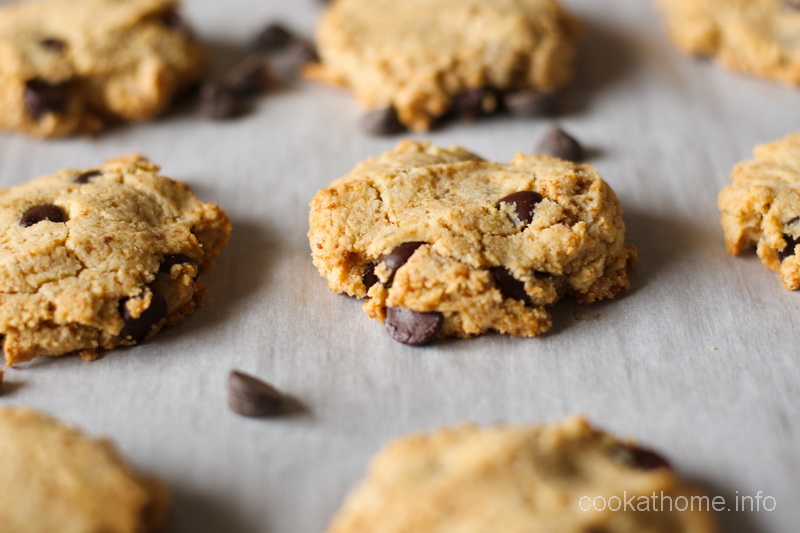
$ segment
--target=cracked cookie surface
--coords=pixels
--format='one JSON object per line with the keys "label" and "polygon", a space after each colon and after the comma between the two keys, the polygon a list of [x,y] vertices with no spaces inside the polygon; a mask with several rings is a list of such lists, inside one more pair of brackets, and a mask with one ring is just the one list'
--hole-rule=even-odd
{"label": "cracked cookie surface", "polygon": [[167,489],[154,479],[137,474],[118,454],[113,444],[106,440],[91,439],[47,416],[24,408],[1,408],[0,413],[0,492],[0,522],[5,533],[154,533],[165,523],[169,497]]}
{"label": "cracked cookie surface", "polygon": [[422,344],[434,338],[449,336],[467,337],[492,330],[513,335],[534,336],[550,329],[552,320],[546,308],[567,294],[584,303],[612,297],[629,285],[628,268],[635,259],[635,248],[625,243],[621,207],[613,192],[590,165],[576,164],[548,156],[517,155],[510,163],[492,163],[461,148],[440,149],[427,143],[404,141],[391,151],[358,165],[353,171],[317,193],[311,204],[309,237],[313,261],[332,291],[367,299],[363,307],[369,316],[385,322],[393,339],[410,344]]}
{"label": "cracked cookie surface", "polygon": [[206,289],[198,277],[226,243],[231,228],[227,217],[216,204],[201,202],[184,183],[158,175],[159,168],[140,156],[127,156],[88,170],[66,170],[0,191],[0,335],[7,364],[11,365],[41,356],[56,356],[78,351],[86,359],[96,358],[98,350],[139,343],[162,327],[183,321],[201,301]]}
{"label": "cracked cookie surface", "polygon": [[558,423],[540,426],[499,426],[482,428],[468,425],[399,438],[391,443],[373,459],[367,476],[348,497],[328,528],[327,533],[448,533],[454,531],[462,533],[506,532],[617,533],[713,533],[716,529],[709,512],[700,510],[674,511],[657,509],[630,511],[597,510],[591,506],[595,497],[605,498],[607,502],[659,495],[664,503],[670,498],[702,496],[698,490],[678,479],[665,460],[656,453],[594,429],[584,419],[573,417]]}
{"label": "cracked cookie surface", "polygon": [[[369,109],[394,108],[401,122],[413,130],[428,130],[437,118],[449,112],[457,95],[485,86],[498,91],[529,89],[552,91],[572,80],[578,25],[554,0],[408,0],[401,2],[390,0],[337,0],[327,7],[317,31],[317,41],[320,63],[307,70],[310,77],[349,88],[363,107]],[[494,110],[497,100],[487,95],[479,105],[487,112]]]}
{"label": "cracked cookie surface", "polygon": [[205,68],[206,55],[202,47],[176,13],[177,3],[173,0],[48,0],[0,6],[0,128],[15,130],[39,137],[57,137],[95,133],[111,122],[146,120],[164,111],[176,94],[199,79]]}
{"label": "cracked cookie surface", "polygon": [[780,81],[795,86],[800,85],[800,2],[793,0],[658,0],[658,5],[665,15],[668,32],[677,46],[690,54],[712,57],[728,67],[741,72]]}
{"label": "cracked cookie surface", "polygon": [[770,269],[778,273],[782,283],[789,290],[800,290],[800,258],[796,254],[796,247],[800,240],[800,132],[795,132],[779,140],[757,146],[754,151],[754,159],[737,164],[731,175],[732,183],[721,190],[718,199],[727,252],[734,255],[754,246],[761,261]]}

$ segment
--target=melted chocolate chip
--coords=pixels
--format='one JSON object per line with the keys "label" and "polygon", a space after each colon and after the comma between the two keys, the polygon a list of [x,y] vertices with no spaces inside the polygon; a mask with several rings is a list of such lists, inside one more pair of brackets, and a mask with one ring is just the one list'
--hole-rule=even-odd
{"label": "melted chocolate chip", "polygon": [[20,219],[19,224],[24,227],[28,227],[45,220],[57,223],[61,223],[66,222],[67,217],[63,210],[57,206],[49,204],[44,204],[30,208],[24,213]]}
{"label": "melted chocolate chip", "polygon": [[280,23],[272,23],[265,27],[257,37],[254,44],[254,48],[259,51],[270,52],[280,51],[288,46],[295,38],[291,31]]}
{"label": "melted chocolate chip", "polygon": [[365,286],[368,290],[375,284],[379,281],[377,277],[374,272],[376,265],[375,261],[366,265],[362,279]]}
{"label": "melted chocolate chip", "polygon": [[514,206],[518,220],[524,225],[530,224],[533,219],[536,207],[544,198],[541,194],[533,191],[520,191],[511,194],[503,198],[498,202],[497,207],[500,208],[500,204],[506,203]]}
{"label": "melted chocolate chip", "polygon": [[178,13],[174,11],[167,11],[161,15],[160,19],[164,26],[173,31],[180,32],[184,32],[189,30],[186,24]]}
{"label": "melted chocolate chip", "polygon": [[180,264],[186,264],[195,265],[195,262],[190,258],[184,254],[166,254],[163,258],[159,268],[159,273],[165,274],[169,274],[173,265]]}
{"label": "melted chocolate chip", "polygon": [[378,263],[382,263],[385,264],[390,273],[387,283],[387,287],[391,285],[395,272],[408,261],[408,260],[419,247],[427,243],[423,242],[408,242],[398,246],[388,254],[381,255],[378,259]]}
{"label": "melted chocolate chip", "polygon": [[125,323],[120,333],[121,337],[128,338],[138,343],[144,340],[150,332],[153,326],[165,317],[167,312],[167,303],[165,298],[157,292],[152,291],[150,306],[146,309],[137,317],[132,317],[125,304],[132,298],[124,298],[119,301],[119,311]]}
{"label": "melted chocolate chip", "polygon": [[96,170],[91,170],[82,173],[76,176],[73,181],[78,184],[85,184],[90,182],[92,178],[102,175],[102,171]]}
{"label": "melted chocolate chip", "polygon": [[469,89],[454,96],[451,102],[450,112],[455,115],[468,120],[476,118],[494,110],[496,94],[494,90],[488,87],[478,87]]}
{"label": "melted chocolate chip", "polygon": [[281,413],[285,403],[285,396],[273,386],[256,377],[234,369],[229,375],[228,382],[228,404],[231,410],[240,415],[250,417],[261,417],[277,415]]}
{"label": "melted chocolate chip", "polygon": [[540,154],[544,154],[554,156],[566,160],[575,162],[580,161],[584,158],[584,151],[581,145],[573,138],[556,125],[553,125],[538,145],[536,151]]}
{"label": "melted chocolate chip", "polygon": [[664,457],[652,450],[634,445],[627,445],[619,448],[617,458],[622,462],[632,467],[642,470],[651,470],[661,468],[671,468],[670,464]]}
{"label": "melted chocolate chip", "polygon": [[224,82],[225,86],[239,96],[253,96],[265,92],[269,86],[270,75],[267,67],[262,59],[255,57],[250,57],[235,66],[226,74]]}
{"label": "melted chocolate chip", "polygon": [[800,242],[800,238],[796,238],[791,236],[787,234],[783,234],[783,237],[786,243],[786,245],[783,250],[777,250],[778,259],[782,262],[787,258],[795,254],[796,247]]}
{"label": "melted chocolate chip", "polygon": [[386,312],[385,326],[393,340],[413,346],[426,344],[435,338],[443,323],[444,316],[438,312],[416,312],[403,307],[387,307]]}
{"label": "melted chocolate chip", "polygon": [[510,298],[523,301],[527,305],[531,305],[531,301],[529,296],[525,290],[525,286],[523,282],[515,278],[509,269],[502,266],[492,267],[489,270],[496,285],[505,298]]}
{"label": "melted chocolate chip", "polygon": [[392,135],[400,133],[407,129],[400,121],[393,106],[386,108],[373,110],[364,114],[360,122],[361,129],[367,133],[378,136]]}
{"label": "melted chocolate chip", "polygon": [[37,120],[43,115],[47,113],[58,113],[63,112],[66,107],[68,100],[68,93],[67,86],[63,84],[49,84],[43,81],[37,80],[31,80],[26,83],[23,97],[26,111],[31,118]]}
{"label": "melted chocolate chip", "polygon": [[205,83],[201,89],[200,98],[200,114],[205,117],[217,120],[222,120],[235,117],[241,114],[242,109],[242,105],[235,92],[230,88],[221,84],[211,83]]}
{"label": "melted chocolate chip", "polygon": [[508,111],[512,114],[518,116],[553,116],[556,112],[556,96],[552,93],[547,93],[535,90],[524,90],[515,92],[508,93],[503,96],[503,103]]}
{"label": "melted chocolate chip", "polygon": [[66,50],[67,46],[66,42],[60,39],[52,38],[46,38],[39,41],[39,44],[43,47],[54,52],[58,53],[62,53]]}
{"label": "melted chocolate chip", "polygon": [[800,0],[783,0],[782,5],[783,9],[788,10],[800,11]]}

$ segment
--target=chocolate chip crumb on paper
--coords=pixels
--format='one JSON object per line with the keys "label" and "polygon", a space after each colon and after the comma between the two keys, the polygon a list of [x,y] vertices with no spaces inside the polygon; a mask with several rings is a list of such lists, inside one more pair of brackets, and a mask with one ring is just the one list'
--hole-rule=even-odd
{"label": "chocolate chip crumb on paper", "polygon": [[404,141],[393,150],[359,164],[353,171],[317,193],[311,204],[309,237],[313,261],[332,291],[366,299],[364,309],[369,316],[385,323],[391,337],[406,344],[421,345],[443,336],[469,337],[492,330],[512,335],[535,336],[552,327],[548,307],[566,295],[584,303],[614,296],[629,285],[628,268],[636,259],[635,247],[625,243],[625,230],[617,197],[592,167],[542,155],[528,156],[519,154],[509,163],[492,163],[459,147],[441,149],[427,143]]}
{"label": "chocolate chip crumb on paper", "polygon": [[101,350],[140,343],[165,326],[174,325],[186,318],[203,300],[206,289],[199,276],[225,246],[231,229],[227,216],[216,204],[199,201],[186,184],[160,175],[158,167],[138,155],[111,160],[91,169],[63,171],[0,191],[0,252],[5,260],[0,261],[0,336],[6,361],[10,366],[42,356],[56,356],[74,353],[93,361]]}

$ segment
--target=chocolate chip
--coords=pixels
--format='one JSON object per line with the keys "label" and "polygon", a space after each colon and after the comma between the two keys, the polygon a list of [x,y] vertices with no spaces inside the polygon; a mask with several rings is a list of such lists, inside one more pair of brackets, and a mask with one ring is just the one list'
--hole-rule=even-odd
{"label": "chocolate chip", "polygon": [[536,207],[540,202],[544,199],[542,195],[534,191],[521,191],[511,194],[503,198],[498,202],[497,207],[500,208],[503,203],[514,205],[517,217],[523,225],[529,224],[533,219]]}
{"label": "chocolate chip", "polygon": [[[150,332],[153,326],[165,317],[167,312],[167,303],[165,298],[157,292],[151,290],[152,294],[151,299],[150,306],[146,309],[137,317],[132,317],[129,312],[125,304],[132,298],[127,298],[120,299],[119,306],[119,311],[125,323],[120,333],[121,337],[128,338],[138,343],[145,339]],[[136,298],[140,298],[143,296],[137,296]]]}
{"label": "chocolate chip", "polygon": [[584,151],[581,145],[573,138],[556,125],[550,127],[544,138],[541,140],[536,149],[537,153],[549,155],[573,162],[580,161],[584,158]]}
{"label": "chocolate chip", "polygon": [[265,92],[269,86],[270,75],[267,67],[262,59],[255,57],[250,57],[232,68],[225,76],[224,85],[232,91],[235,95],[242,96],[252,96]]}
{"label": "chocolate chip", "polygon": [[400,121],[394,107],[390,107],[370,111],[364,114],[360,122],[360,126],[362,130],[370,134],[380,136],[391,135],[401,133],[407,129]]}
{"label": "chocolate chip", "polygon": [[619,448],[616,455],[620,461],[632,467],[642,470],[651,470],[661,468],[671,468],[670,464],[664,457],[652,450],[634,445],[626,445]]}
{"label": "chocolate chip", "polygon": [[196,265],[194,261],[190,258],[184,254],[168,254],[163,257],[159,269],[159,273],[165,274],[169,274],[171,270],[172,266],[179,264],[185,264]]}
{"label": "chocolate chip", "polygon": [[503,97],[503,102],[505,107],[511,114],[519,116],[551,116],[555,114],[557,109],[556,97],[554,93],[547,93],[535,90],[525,90],[507,93]]}
{"label": "chocolate chip", "polygon": [[777,250],[778,257],[781,262],[787,258],[795,254],[796,247],[800,242],[800,238],[796,238],[791,236],[787,234],[783,234],[783,237],[786,243],[786,245],[783,250]]}
{"label": "chocolate chip", "polygon": [[381,255],[378,259],[378,263],[382,263],[385,264],[390,274],[387,283],[387,287],[391,285],[395,272],[408,261],[408,260],[419,247],[427,243],[423,242],[408,242],[398,246],[388,254]]}
{"label": "chocolate chip", "polygon": [[272,52],[279,51],[287,47],[295,38],[291,31],[280,23],[272,23],[265,27],[256,38],[254,45],[254,49],[265,52]]}
{"label": "chocolate chip", "polygon": [[208,82],[202,86],[200,96],[200,114],[208,118],[218,120],[222,120],[235,117],[240,115],[242,111],[242,105],[234,91],[228,87],[220,84]]}
{"label": "chocolate chip", "polygon": [[281,412],[285,402],[285,396],[271,385],[256,377],[234,369],[228,376],[228,404],[231,410],[240,415],[250,417],[258,417],[273,416]]}
{"label": "chocolate chip", "polygon": [[800,11],[800,0],[783,0],[782,5],[783,9]]}
{"label": "chocolate chip", "polygon": [[37,120],[43,115],[47,113],[59,113],[65,110],[68,100],[68,93],[67,86],[63,84],[50,84],[40,80],[31,80],[26,83],[23,98],[26,111],[31,118]]}
{"label": "chocolate chip", "polygon": [[177,12],[173,11],[167,11],[161,15],[160,19],[164,26],[173,31],[180,32],[188,32],[188,27],[182,18]]}
{"label": "chocolate chip", "polygon": [[365,286],[368,290],[375,284],[379,281],[377,277],[374,272],[376,265],[375,261],[366,265],[362,279]]}
{"label": "chocolate chip", "polygon": [[73,181],[78,184],[85,184],[90,182],[92,178],[102,175],[102,171],[96,170],[91,170],[82,173],[76,176]]}
{"label": "chocolate chip", "polygon": [[41,40],[40,39],[39,44],[45,48],[57,53],[62,53],[66,50],[67,46],[66,42],[62,40],[54,38],[45,38]]}
{"label": "chocolate chip", "polygon": [[488,87],[477,87],[462,92],[456,95],[452,98],[450,112],[455,115],[467,120],[476,118],[487,113],[494,111],[496,104],[496,94],[494,90]]}
{"label": "chocolate chip", "polygon": [[502,266],[492,267],[489,270],[496,285],[505,298],[510,298],[523,301],[527,305],[531,305],[531,301],[529,296],[525,290],[525,286],[523,282],[515,278],[509,269]]}
{"label": "chocolate chip", "polygon": [[400,343],[416,346],[426,344],[435,338],[443,323],[443,315],[438,312],[416,312],[403,307],[387,307],[386,312],[385,326],[392,338]]}
{"label": "chocolate chip", "polygon": [[49,204],[42,204],[29,209],[21,216],[19,223],[22,227],[28,227],[45,220],[57,223],[61,223],[66,222],[67,217],[63,210],[57,206]]}

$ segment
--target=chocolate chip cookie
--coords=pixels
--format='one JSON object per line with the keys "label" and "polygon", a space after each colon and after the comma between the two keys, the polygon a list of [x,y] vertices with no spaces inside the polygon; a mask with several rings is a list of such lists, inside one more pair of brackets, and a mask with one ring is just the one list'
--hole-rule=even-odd
{"label": "chocolate chip cookie", "polygon": [[491,163],[461,148],[440,149],[427,143],[403,141],[392,151],[358,165],[352,172],[317,193],[311,204],[309,237],[313,261],[333,291],[367,299],[363,307],[369,316],[385,323],[393,339],[409,344],[422,344],[436,337],[455,336],[466,337],[492,330],[513,335],[532,336],[548,331],[552,320],[546,308],[567,294],[584,303],[612,297],[629,285],[628,268],[636,258],[635,248],[625,244],[621,207],[615,195],[592,167],[547,156],[516,155],[509,163]]}
{"label": "chocolate chip cookie", "polygon": [[202,300],[206,289],[198,277],[227,242],[230,231],[229,219],[216,204],[200,202],[186,184],[158,175],[159,168],[138,155],[111,160],[100,166],[82,170],[66,170],[0,191],[0,335],[7,364],[11,365],[41,356],[56,356],[76,352],[86,359],[96,358],[98,350],[139,343],[164,326],[176,324],[189,315]]}
{"label": "chocolate chip cookie", "polygon": [[198,80],[205,68],[206,53],[176,12],[177,2],[172,0],[47,0],[6,5],[0,8],[0,128],[12,129],[40,137],[55,137],[95,133],[111,122],[148,120],[163,111],[177,93]]}
{"label": "chocolate chip cookie", "polygon": [[112,443],[106,440],[93,440],[45,415],[23,408],[2,408],[0,412],[0,490],[0,523],[4,533],[152,533],[164,526],[169,500],[167,489],[156,480],[139,475],[119,456]]}
{"label": "chocolate chip cookie", "polygon": [[678,47],[691,54],[712,57],[728,67],[745,73],[776,80],[793,85],[800,85],[800,0],[659,0],[659,5],[665,16],[669,34]]}
{"label": "chocolate chip cookie", "polygon": [[754,151],[754,159],[740,163],[733,170],[731,176],[732,184],[724,187],[717,198],[728,253],[735,255],[754,246],[759,257],[768,268],[778,273],[783,285],[790,290],[800,289],[800,258],[795,254],[797,245],[800,241],[800,132],[795,132],[777,141],[757,146]]}
{"label": "chocolate chip cookie", "polygon": [[364,108],[396,114],[400,122],[415,130],[428,130],[439,117],[452,113],[465,116],[489,113],[496,109],[503,94],[532,89],[548,92],[563,86],[572,79],[577,36],[577,23],[553,0],[338,0],[327,7],[317,31],[319,63],[308,68],[307,73],[311,78],[349,88]]}
{"label": "chocolate chip cookie", "polygon": [[[540,426],[501,426],[481,428],[469,425],[400,438],[390,444],[373,459],[368,475],[349,496],[329,527],[327,533],[420,533],[549,532],[578,533],[712,533],[717,530],[708,509],[672,510],[668,499],[680,503],[702,495],[698,490],[679,479],[660,455],[592,428],[584,419],[574,417],[555,424]],[[633,510],[621,508],[622,502],[631,500],[640,506]],[[650,504],[649,508],[641,507],[642,498]]]}

